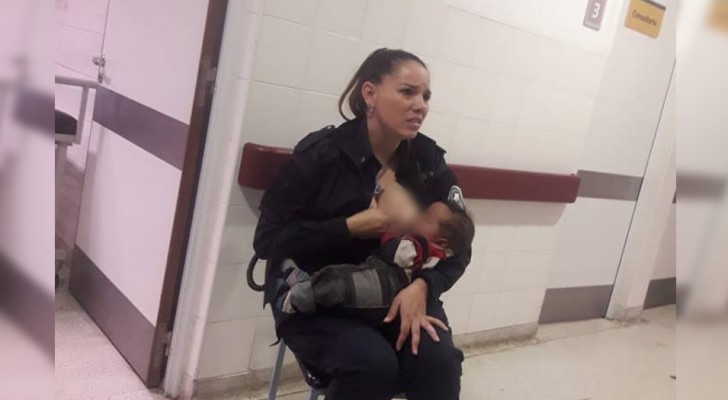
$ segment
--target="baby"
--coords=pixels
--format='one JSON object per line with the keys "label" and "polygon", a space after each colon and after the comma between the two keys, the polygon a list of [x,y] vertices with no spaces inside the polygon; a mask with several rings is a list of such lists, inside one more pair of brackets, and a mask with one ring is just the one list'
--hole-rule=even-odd
{"label": "baby", "polygon": [[406,223],[410,233],[388,232],[381,237],[381,246],[377,253],[370,256],[360,264],[343,264],[327,266],[310,276],[289,260],[283,263],[284,272],[290,289],[283,299],[282,310],[287,313],[312,313],[319,307],[353,309],[387,309],[397,293],[411,282],[413,273],[421,269],[435,268],[440,260],[465,252],[471,245],[474,234],[474,224],[468,213],[458,205],[448,202],[435,202],[413,220]]}

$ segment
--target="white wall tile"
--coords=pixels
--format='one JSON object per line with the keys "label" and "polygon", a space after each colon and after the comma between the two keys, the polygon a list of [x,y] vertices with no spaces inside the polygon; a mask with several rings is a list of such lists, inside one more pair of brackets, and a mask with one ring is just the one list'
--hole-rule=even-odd
{"label": "white wall tile", "polygon": [[533,289],[527,289],[519,292],[521,299],[520,308],[518,314],[518,323],[523,324],[537,322],[539,319],[543,303],[545,292],[545,288],[535,288]]}
{"label": "white wall tile", "polygon": [[[274,364],[278,349],[278,345],[273,345],[277,340],[274,319],[270,316],[265,316],[257,319],[256,324],[256,328],[254,341],[252,345],[253,349],[250,360],[250,370],[260,370],[272,367]],[[288,348],[284,360],[284,364],[289,364],[295,361],[293,354]]]}
{"label": "white wall tile", "polygon": [[308,92],[300,92],[301,100],[298,119],[298,126],[292,134],[299,135],[291,142],[291,146],[304,137],[307,133],[315,131],[329,125],[338,125],[344,121],[338,112],[338,97]]}
{"label": "white wall tile", "polygon": [[486,252],[508,252],[513,250],[514,245],[515,229],[515,225],[494,225],[489,227],[488,234],[488,240],[486,244]]}
{"label": "white wall tile", "polygon": [[500,293],[481,293],[474,296],[470,318],[467,329],[468,332],[473,332],[489,330],[497,327],[497,316],[498,304]]}
{"label": "white wall tile", "polygon": [[441,48],[446,26],[443,22],[444,15],[447,15],[448,9],[442,2],[435,0],[414,0],[407,24],[407,28],[403,48],[420,56],[439,57],[441,52]]}
{"label": "white wall tile", "polygon": [[503,291],[503,285],[506,272],[508,268],[508,257],[506,253],[485,253],[481,263],[476,266],[481,269],[479,284],[478,285],[481,293],[491,293]]}
{"label": "white wall tile", "polygon": [[453,160],[457,160],[457,153],[453,151],[453,146],[458,130],[458,120],[456,117],[434,111],[430,111],[421,128],[421,132],[436,141],[438,145],[448,151],[447,158],[449,162],[453,162]]}
{"label": "white wall tile", "polygon": [[264,0],[263,14],[273,16],[302,24],[312,26],[314,25],[316,18],[316,13],[319,0]]}
{"label": "white wall tile", "polygon": [[262,18],[255,63],[253,70],[253,78],[261,81],[296,87],[302,87],[310,54],[314,30],[313,28],[281,20],[273,17],[266,16]]}
{"label": "white wall tile", "polygon": [[207,322],[216,322],[255,317],[259,315],[263,307],[263,298],[261,293],[253,292],[247,285],[245,274],[247,263],[241,264],[233,264],[219,265],[216,271],[209,308]]}
{"label": "white wall tile", "polygon": [[449,291],[453,294],[473,294],[478,292],[482,289],[479,287],[480,277],[482,271],[481,264],[480,266],[476,257],[471,258],[471,264],[467,267],[463,275]]}
{"label": "white wall tile", "polygon": [[320,0],[316,26],[319,29],[340,34],[354,38],[360,38],[366,12],[367,0],[350,0],[346,1],[336,0]]}
{"label": "white wall tile", "polygon": [[606,62],[605,58],[573,47],[565,47],[560,55],[553,85],[557,88],[569,91],[574,91],[592,97],[597,95],[602,79]]}
{"label": "white wall tile", "polygon": [[482,45],[479,40],[480,24],[480,18],[470,13],[464,12],[455,8],[449,8],[445,22],[446,26],[442,43],[441,57],[446,61],[472,67],[474,60],[474,51],[477,46]]}
{"label": "white wall tile", "polygon": [[513,29],[508,31],[508,35],[506,38],[509,48],[506,58],[505,65],[505,74],[511,77],[517,78],[531,82],[537,82],[546,84],[544,77],[547,76],[552,69],[549,65],[540,65],[542,61],[546,61],[549,55],[547,51],[541,49],[552,42],[540,36],[519,30]]}
{"label": "white wall tile", "polygon": [[300,135],[300,127],[298,123],[301,95],[301,91],[279,86],[256,82],[252,82],[250,88],[243,126],[242,143],[249,142],[268,145],[293,147],[293,134]]}
{"label": "white wall tile", "polygon": [[468,323],[470,319],[470,314],[474,296],[471,294],[449,294],[447,298],[444,302],[444,306],[451,330],[455,334],[466,332],[468,327]]}
{"label": "white wall tile", "polygon": [[546,287],[547,282],[553,257],[553,252],[520,252],[516,253],[507,253],[507,266],[503,280],[503,290],[542,288]]}
{"label": "white wall tile", "polygon": [[539,84],[529,84],[527,88],[519,117],[518,124],[524,127],[553,131],[580,136],[584,136],[588,133],[594,104],[594,99],[579,94],[561,91]]}
{"label": "white wall tile", "polygon": [[490,121],[505,124],[515,124],[518,118],[521,107],[524,100],[525,87],[525,83],[519,80],[502,77],[497,80],[492,96],[495,100],[491,112]]}
{"label": "white wall tile", "polygon": [[467,78],[470,74],[470,69],[459,65],[446,62],[437,62],[431,69],[431,73],[432,79],[431,84],[433,96],[430,102],[430,111],[447,113],[453,115],[458,115],[462,112],[462,108],[465,101],[463,94],[468,90],[468,83]]}
{"label": "white wall tile", "polygon": [[224,264],[233,264],[246,263],[253,254],[253,241],[254,233],[257,222],[257,217],[256,212],[247,205],[234,205],[229,207],[219,255],[219,263]]}
{"label": "white wall tile", "polygon": [[464,98],[461,114],[466,117],[488,120],[492,112],[493,104],[500,100],[493,95],[497,82],[497,77],[492,73],[485,71],[476,69],[472,69],[469,76],[466,78],[468,83],[467,88],[462,94]]}
{"label": "white wall tile", "polygon": [[480,69],[484,69],[493,73],[502,74],[510,73],[507,68],[510,53],[517,50],[512,47],[512,37],[514,33],[514,29],[493,21],[486,19],[481,19],[478,35],[478,45],[475,49],[473,61],[475,66]]}
{"label": "white wall tile", "polygon": [[401,48],[407,27],[405,22],[408,20],[410,10],[411,0],[399,0],[395,1],[387,0],[370,0],[367,9],[362,35],[363,40],[376,43],[391,48]]}
{"label": "white wall tile", "polygon": [[[455,146],[453,150],[457,151],[458,156],[462,157],[463,163],[470,165],[482,166],[500,168],[513,168],[513,162],[518,154],[513,148],[515,137],[514,133],[515,127],[511,125],[506,125],[495,123],[488,123],[485,132],[476,137],[469,137],[466,135],[461,135],[457,137]],[[463,126],[462,121],[459,125],[461,130],[467,129],[467,123]]]}
{"label": "white wall tile", "polygon": [[520,315],[522,307],[521,304],[524,300],[521,291],[504,291],[499,293],[495,321],[495,327],[505,327],[519,324],[521,319]]}
{"label": "white wall tile", "polygon": [[256,318],[228,321],[207,324],[202,346],[197,378],[199,379],[243,373],[248,371],[249,361],[251,353],[256,326]]}
{"label": "white wall tile", "polygon": [[360,62],[357,58],[357,41],[333,34],[317,31],[314,35],[304,86],[308,90],[339,96],[354,74]]}

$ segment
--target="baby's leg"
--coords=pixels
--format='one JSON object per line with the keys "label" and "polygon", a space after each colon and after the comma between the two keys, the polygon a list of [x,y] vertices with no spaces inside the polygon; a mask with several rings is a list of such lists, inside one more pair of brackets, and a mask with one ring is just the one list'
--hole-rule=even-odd
{"label": "baby's leg", "polygon": [[316,299],[316,304],[329,307],[337,306],[349,309],[379,309],[388,307],[396,295],[408,282],[407,276],[403,270],[390,266],[378,259],[371,257],[359,265],[344,264],[327,267],[312,277],[313,292]]}

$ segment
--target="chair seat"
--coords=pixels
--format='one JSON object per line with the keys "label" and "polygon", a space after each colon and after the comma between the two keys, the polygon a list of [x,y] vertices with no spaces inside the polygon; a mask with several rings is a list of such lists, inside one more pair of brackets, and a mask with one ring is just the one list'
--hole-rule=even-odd
{"label": "chair seat", "polygon": [[55,133],[59,134],[70,135],[74,135],[76,134],[78,122],[76,118],[62,111],[55,109]]}

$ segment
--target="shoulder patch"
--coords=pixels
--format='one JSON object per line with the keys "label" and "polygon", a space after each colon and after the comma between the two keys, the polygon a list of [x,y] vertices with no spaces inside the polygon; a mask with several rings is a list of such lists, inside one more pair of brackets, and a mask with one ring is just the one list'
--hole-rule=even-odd
{"label": "shoulder patch", "polygon": [[300,153],[305,151],[309,149],[315,145],[333,134],[335,130],[335,125],[329,125],[320,130],[316,131],[310,133],[298,142],[298,143],[294,148],[294,153]]}
{"label": "shoulder patch", "polygon": [[464,199],[463,193],[460,187],[456,185],[453,185],[449,192],[448,198],[448,202],[452,203],[456,205],[461,209],[464,210],[466,209]]}

